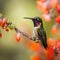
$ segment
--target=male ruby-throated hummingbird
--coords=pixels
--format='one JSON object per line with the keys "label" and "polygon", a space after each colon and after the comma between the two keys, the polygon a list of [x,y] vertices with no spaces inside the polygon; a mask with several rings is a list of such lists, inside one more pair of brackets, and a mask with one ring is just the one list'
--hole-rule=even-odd
{"label": "male ruby-throated hummingbird", "polygon": [[29,19],[33,21],[34,27],[33,33],[34,35],[34,39],[35,41],[37,37],[39,41],[41,41],[44,48],[47,48],[48,44],[47,46],[47,42],[46,31],[44,29],[42,19],[39,17],[30,18],[28,17],[24,17],[25,19]]}

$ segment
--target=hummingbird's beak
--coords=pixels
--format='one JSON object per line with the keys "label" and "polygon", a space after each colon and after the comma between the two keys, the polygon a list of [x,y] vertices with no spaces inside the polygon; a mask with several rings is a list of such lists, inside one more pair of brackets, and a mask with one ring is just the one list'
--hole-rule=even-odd
{"label": "hummingbird's beak", "polygon": [[29,19],[33,20],[33,18],[28,17],[24,17],[24,19]]}

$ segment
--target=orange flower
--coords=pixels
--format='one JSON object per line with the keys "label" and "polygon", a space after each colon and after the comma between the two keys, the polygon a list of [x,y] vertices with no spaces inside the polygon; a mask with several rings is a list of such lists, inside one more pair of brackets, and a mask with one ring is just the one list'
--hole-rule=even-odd
{"label": "orange flower", "polygon": [[53,46],[52,47],[56,46],[56,41],[51,38],[48,38],[47,42],[49,46]]}
{"label": "orange flower", "polygon": [[56,9],[58,5],[58,0],[51,0],[51,4],[52,8]]}
{"label": "orange flower", "polygon": [[40,12],[47,14],[49,13],[49,7],[50,7],[47,2],[45,2],[37,1],[37,7]]}
{"label": "orange flower", "polygon": [[2,18],[0,18],[0,27],[2,23]]}
{"label": "orange flower", "polygon": [[54,60],[54,51],[52,47],[50,45],[47,49],[46,59],[49,60]]}
{"label": "orange flower", "polygon": [[45,2],[47,0],[40,0],[41,2]]}
{"label": "orange flower", "polygon": [[58,14],[59,13],[60,15],[60,5],[58,5],[56,10]]}
{"label": "orange flower", "polygon": [[7,33],[9,31],[9,27],[6,27],[5,31],[6,29]]}
{"label": "orange flower", "polygon": [[51,18],[50,14],[43,14],[43,18],[44,18],[46,22],[50,22],[50,18],[51,20],[50,16]]}
{"label": "orange flower", "polygon": [[55,22],[60,24],[60,16],[58,16],[55,18]]}
{"label": "orange flower", "polygon": [[2,37],[2,33],[0,31],[0,39]]}
{"label": "orange flower", "polygon": [[37,55],[33,55],[32,57],[31,55],[31,60],[42,60],[42,58],[41,57]]}
{"label": "orange flower", "polygon": [[59,51],[60,49],[60,37],[59,37],[56,42],[56,46]]}
{"label": "orange flower", "polygon": [[49,13],[49,11],[47,7],[44,9],[43,7],[42,12],[42,13],[47,14]]}
{"label": "orange flower", "polygon": [[3,19],[1,26],[4,27],[7,22],[7,20],[8,19],[4,18]]}
{"label": "orange flower", "polygon": [[54,36],[58,31],[59,30],[55,27],[52,27],[51,32]]}
{"label": "orange flower", "polygon": [[37,7],[39,11],[42,11],[42,7],[43,3],[40,1],[35,2],[37,3]]}
{"label": "orange flower", "polygon": [[51,6],[50,5],[50,1],[47,0],[47,1],[42,4],[42,11],[44,14],[48,14],[50,11]]}
{"label": "orange flower", "polygon": [[38,1],[45,2],[47,0],[36,0]]}
{"label": "orange flower", "polygon": [[58,36],[57,41],[60,42],[60,37],[59,38]]}
{"label": "orange flower", "polygon": [[21,38],[20,37],[20,33],[17,33],[16,37],[16,41],[19,42]]}
{"label": "orange flower", "polygon": [[42,52],[42,48],[39,43],[32,42],[29,48],[33,51],[35,51]]}

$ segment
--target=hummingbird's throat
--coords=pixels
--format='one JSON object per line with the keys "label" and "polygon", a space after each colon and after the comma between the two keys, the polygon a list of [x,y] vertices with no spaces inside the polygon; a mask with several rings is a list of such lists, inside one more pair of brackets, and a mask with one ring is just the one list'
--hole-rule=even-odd
{"label": "hummingbird's throat", "polygon": [[36,23],[36,27],[40,26],[42,24],[40,23]]}

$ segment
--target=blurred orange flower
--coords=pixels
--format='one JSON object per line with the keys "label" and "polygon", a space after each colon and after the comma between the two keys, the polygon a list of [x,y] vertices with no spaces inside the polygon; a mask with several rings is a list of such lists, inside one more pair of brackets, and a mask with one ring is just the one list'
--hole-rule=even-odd
{"label": "blurred orange flower", "polygon": [[40,44],[33,42],[32,42],[30,46],[30,49],[34,51],[39,51],[41,48]]}
{"label": "blurred orange flower", "polygon": [[55,18],[55,22],[60,24],[60,15]]}
{"label": "blurred orange flower", "polygon": [[58,39],[57,37],[56,46],[59,51],[60,49],[60,36]]}
{"label": "blurred orange flower", "polygon": [[19,42],[21,40],[20,33],[17,33],[16,37],[16,41]]}
{"label": "blurred orange flower", "polygon": [[32,51],[42,53],[46,52],[45,51],[41,44],[39,43],[32,42],[29,47]]}
{"label": "blurred orange flower", "polygon": [[42,58],[41,57],[37,55],[33,55],[32,57],[31,55],[31,60],[42,60]]}
{"label": "blurred orange flower", "polygon": [[58,31],[59,30],[55,27],[52,27],[51,31],[51,35],[52,33],[53,35],[57,33]]}
{"label": "blurred orange flower", "polygon": [[59,13],[60,15],[60,5],[58,5],[56,10],[58,14]]}
{"label": "blurred orange flower", "polygon": [[54,60],[54,51],[52,47],[50,45],[47,49],[46,58],[48,60]]}
{"label": "blurred orange flower", "polygon": [[50,14],[43,14],[43,18],[44,18],[46,22],[50,22],[51,18]]}
{"label": "blurred orange flower", "polygon": [[40,12],[47,14],[49,13],[50,6],[47,1],[43,2],[42,2],[38,0],[37,1],[37,7]]}
{"label": "blurred orange flower", "polygon": [[2,33],[0,31],[0,39],[2,37]]}
{"label": "blurred orange flower", "polygon": [[35,0],[38,1],[45,2],[47,0]]}
{"label": "blurred orange flower", "polygon": [[0,27],[2,23],[2,18],[0,18]]}
{"label": "blurred orange flower", "polygon": [[41,1],[37,0],[36,3],[37,3],[37,7],[39,11],[42,11],[43,6],[42,8],[43,3]]}
{"label": "blurred orange flower", "polygon": [[55,9],[57,8],[58,4],[58,0],[51,0],[51,7]]}
{"label": "blurred orange flower", "polygon": [[56,41],[54,39],[50,38],[48,38],[47,41],[48,45],[53,47],[56,46]]}

